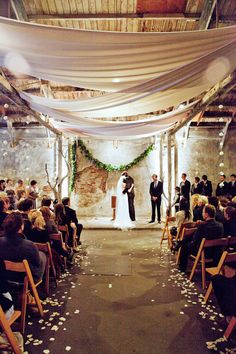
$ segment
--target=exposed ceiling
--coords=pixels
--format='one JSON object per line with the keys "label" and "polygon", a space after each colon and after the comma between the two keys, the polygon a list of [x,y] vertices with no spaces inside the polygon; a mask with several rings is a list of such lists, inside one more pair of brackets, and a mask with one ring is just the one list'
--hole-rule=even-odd
{"label": "exposed ceiling", "polygon": [[[236,0],[230,0],[102,0],[5,0],[0,2],[0,15],[34,23],[80,29],[131,32],[155,32],[188,31],[234,25],[236,24]],[[38,95],[43,95],[61,99],[76,99],[80,97],[90,97],[103,94],[103,92],[87,90],[47,81],[25,75],[21,75],[11,72],[5,68],[0,68],[3,80],[8,81],[16,90],[13,95],[22,90]],[[202,115],[201,120],[191,122],[191,126],[211,126],[216,124],[220,127],[225,125],[227,121],[231,118],[230,128],[236,127],[236,79],[234,74],[234,80],[231,84],[231,90],[211,103]],[[11,95],[7,95],[0,86],[0,122],[0,128],[16,129],[40,126],[39,115],[29,111],[22,102],[17,105]],[[4,115],[8,115],[8,120],[3,119]],[[8,107],[4,108],[6,102]],[[156,114],[161,112],[152,112]]]}

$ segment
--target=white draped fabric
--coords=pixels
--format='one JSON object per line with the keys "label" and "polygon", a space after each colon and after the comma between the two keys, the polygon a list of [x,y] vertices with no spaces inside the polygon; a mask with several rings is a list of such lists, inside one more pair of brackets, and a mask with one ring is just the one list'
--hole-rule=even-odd
{"label": "white draped fabric", "polygon": [[195,60],[211,53],[235,40],[236,34],[236,26],[204,31],[181,32],[171,33],[124,33],[77,30],[27,23],[4,18],[0,18],[0,66],[5,66],[23,73],[44,79],[51,80],[75,86],[108,91],[117,91],[141,84],[149,80],[170,72]]}

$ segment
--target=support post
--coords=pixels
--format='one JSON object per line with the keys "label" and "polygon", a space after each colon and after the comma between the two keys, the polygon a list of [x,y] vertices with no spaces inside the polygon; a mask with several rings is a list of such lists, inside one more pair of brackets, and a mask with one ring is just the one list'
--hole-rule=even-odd
{"label": "support post", "polygon": [[160,165],[159,170],[159,177],[163,182],[163,134],[161,134],[159,144],[159,167]]}
{"label": "support post", "polygon": [[174,152],[174,183],[176,187],[178,184],[178,146],[177,141],[175,136]]}
{"label": "support post", "polygon": [[167,152],[168,170],[168,206],[170,209],[172,198],[172,169],[171,152],[171,134],[168,134],[167,137]]}
{"label": "support post", "polygon": [[62,153],[63,155],[62,148],[62,138],[60,135],[58,138],[58,182],[59,180],[58,187],[58,195],[60,200],[61,200],[62,192],[62,187],[61,183],[62,177]]}

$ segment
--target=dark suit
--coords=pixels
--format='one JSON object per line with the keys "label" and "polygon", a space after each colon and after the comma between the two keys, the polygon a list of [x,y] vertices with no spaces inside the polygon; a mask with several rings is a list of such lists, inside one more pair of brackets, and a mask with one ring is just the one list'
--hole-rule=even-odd
{"label": "dark suit", "polygon": [[181,196],[185,198],[189,201],[190,197],[190,193],[191,183],[187,180],[184,181],[186,182],[182,181],[181,180],[180,186],[180,190]]}
{"label": "dark suit", "polygon": [[134,185],[134,180],[131,176],[127,176],[124,181],[125,185],[126,183],[125,190],[124,189],[123,193],[127,193],[128,199],[129,211],[130,219],[133,221],[135,221],[135,216],[134,199],[135,195],[134,192],[134,188],[132,188],[131,192],[127,191]]}
{"label": "dark suit", "polygon": [[228,185],[228,194],[229,194],[233,197],[235,197],[236,195],[236,181],[232,182],[229,182]]}
{"label": "dark suit", "polygon": [[194,184],[192,184],[191,189],[191,195],[196,194],[202,194],[202,188],[203,190],[202,185],[200,182],[196,185]]}
{"label": "dark suit", "polygon": [[[155,182],[157,183],[156,188],[154,182],[151,182],[149,192],[151,196],[152,212],[152,216],[151,221],[154,222],[155,220],[155,210],[157,207],[157,212],[158,222],[162,221],[161,220],[161,214],[160,210],[161,204],[161,196],[163,192],[163,183],[160,181]],[[156,197],[158,198],[154,201],[152,197]]]}
{"label": "dark suit", "polygon": [[77,232],[77,240],[80,241],[80,237],[83,227],[83,225],[78,223],[78,221],[75,210],[74,210],[68,206],[65,206],[65,208],[66,218],[69,230],[69,241],[68,239],[69,246],[72,246],[73,242],[73,229],[70,225],[71,221],[72,222],[76,225]]}
{"label": "dark suit", "polygon": [[[221,182],[220,181],[217,185],[216,192],[216,196],[223,196],[227,195],[228,191],[228,183],[225,181]],[[223,185],[221,188],[220,184],[223,183]]]}
{"label": "dark suit", "polygon": [[212,196],[212,185],[211,181],[207,180],[206,182],[202,181],[201,183],[202,187],[202,191],[201,194],[207,196]]}
{"label": "dark suit", "polygon": [[[224,236],[224,232],[223,225],[213,219],[204,222],[199,225],[196,231],[192,237],[186,238],[183,242],[180,253],[180,259],[179,268],[181,271],[185,271],[187,267],[188,261],[188,256],[192,253],[197,254],[200,244],[203,238],[208,239],[206,240],[216,239],[220,238]],[[212,257],[218,261],[219,257],[219,252],[215,252],[212,254],[206,251],[206,257]],[[211,252],[212,250],[206,250]]]}
{"label": "dark suit", "polygon": [[219,304],[222,314],[226,316],[236,316],[236,276],[234,276],[230,278],[228,278],[222,275],[216,275],[212,277],[212,283],[215,295]]}

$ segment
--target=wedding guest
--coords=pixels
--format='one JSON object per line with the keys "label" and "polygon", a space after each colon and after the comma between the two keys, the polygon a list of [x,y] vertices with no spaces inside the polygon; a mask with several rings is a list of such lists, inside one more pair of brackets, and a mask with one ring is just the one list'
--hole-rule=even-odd
{"label": "wedding guest", "polygon": [[0,180],[0,192],[4,192],[5,190],[6,184],[5,180],[1,179],[3,180]]}
{"label": "wedding guest", "polygon": [[213,197],[208,197],[208,204],[213,205],[216,209],[216,211],[215,220],[222,223],[223,225],[225,221],[225,220],[223,211],[220,210],[219,205],[219,201],[217,197],[211,196]]}
{"label": "wedding guest", "polygon": [[41,243],[45,243],[50,242],[49,235],[45,228],[45,222],[42,213],[38,210],[34,209],[30,211],[28,215],[29,220],[31,223],[31,230],[29,236],[29,240],[33,241],[31,242]]}
{"label": "wedding guest", "polygon": [[[193,236],[185,239],[179,242],[177,246],[181,247],[180,256],[179,271],[185,272],[187,268],[189,254],[197,254],[200,244],[203,238],[206,238],[207,240],[220,238],[223,237],[224,233],[223,225],[215,221],[215,215],[216,211],[214,206],[208,204],[204,206],[203,213],[203,217],[205,222],[199,224],[197,229]],[[206,255],[207,258],[212,257],[216,259],[215,255],[220,256],[218,254],[214,249],[215,254],[216,255],[212,254],[211,250],[207,250]],[[217,259],[218,261],[218,256]]]}
{"label": "wedding guest", "polygon": [[193,215],[194,208],[195,209],[197,207],[199,199],[201,196],[198,194],[194,194],[191,196],[190,203],[190,209]]}
{"label": "wedding guest", "polygon": [[175,212],[177,213],[179,211],[180,195],[180,187],[176,186],[175,189],[175,194],[173,199],[173,203],[172,203],[171,207],[175,207]]}
{"label": "wedding guest", "polygon": [[220,175],[220,181],[217,185],[216,192],[216,196],[223,196],[227,195],[228,191],[228,184],[226,180],[226,176],[223,174],[224,175]]}
{"label": "wedding guest", "polygon": [[26,198],[26,199],[19,201],[18,206],[17,204],[18,209],[20,212],[24,222],[24,235],[25,235],[28,240],[29,238],[32,227],[28,217],[29,212],[33,209],[33,203],[32,199],[30,199]]}
{"label": "wedding guest", "polygon": [[191,184],[187,179],[187,175],[186,173],[182,173],[182,180],[180,184],[180,192],[181,196],[185,198],[189,203],[190,196],[190,192]]}
{"label": "wedding guest", "polygon": [[177,231],[179,231],[179,229],[183,223],[187,222],[191,222],[193,219],[193,217],[190,211],[189,204],[189,203],[186,198],[182,198],[180,201],[179,209],[181,209],[176,213],[175,218],[176,216],[176,223]]}
{"label": "wedding guest", "polygon": [[200,179],[199,177],[195,177],[194,182],[191,187],[191,195],[196,194],[202,194],[202,190],[203,188],[201,182],[200,184]]}
{"label": "wedding guest", "polygon": [[15,188],[15,192],[18,200],[19,200],[23,197],[21,196],[24,195],[23,193],[25,193],[25,197],[26,197],[26,186],[25,188],[24,183],[22,179],[19,179],[17,182],[17,184]]}
{"label": "wedding guest", "polygon": [[204,206],[208,203],[208,198],[205,196],[201,195],[198,200],[198,204],[197,205],[193,211],[193,221],[204,220],[203,217],[203,210]]}
{"label": "wedding guest", "polygon": [[201,194],[209,197],[210,196],[212,195],[212,185],[211,181],[208,180],[207,175],[203,175],[202,178],[201,185],[202,183],[202,192]]}
{"label": "wedding guest", "polygon": [[33,208],[36,208],[36,201],[38,197],[39,193],[39,190],[37,185],[37,181],[33,180],[30,183],[30,185],[27,190],[27,198],[31,199],[33,202]]}
{"label": "wedding guest", "polygon": [[228,192],[231,196],[233,199],[236,195],[236,176],[235,174],[231,174],[230,178],[230,182],[228,184]]}
{"label": "wedding guest", "polygon": [[6,193],[8,190],[13,190],[14,188],[13,184],[13,180],[11,179],[7,179],[6,182],[5,189]]}
{"label": "wedding guest", "polygon": [[4,220],[8,214],[5,212],[5,205],[4,200],[0,199],[0,228],[1,230],[1,226]]}
{"label": "wedding guest", "polygon": [[16,198],[15,191],[12,189],[8,189],[7,191],[6,189],[7,197],[8,195],[10,205],[9,206],[9,210],[15,210],[16,208]]}
{"label": "wedding guest", "polygon": [[77,238],[77,244],[80,245],[81,245],[81,243],[80,238],[83,227],[83,225],[79,223],[76,215],[76,211],[74,209],[70,208],[70,198],[68,197],[66,197],[62,199],[62,203],[65,207],[65,211],[67,222],[69,226],[69,246],[72,247],[73,247],[73,238],[74,230],[73,225],[75,225],[76,232]]}
{"label": "wedding guest", "polygon": [[158,176],[155,174],[152,175],[152,180],[153,180],[150,184],[149,192],[151,197],[152,214],[151,221],[149,221],[149,223],[153,223],[155,222],[156,208],[157,210],[157,215],[158,223],[161,223],[161,199],[163,191],[163,184],[162,182],[158,180]]}
{"label": "wedding guest", "polygon": [[224,227],[224,234],[225,236],[229,236],[236,237],[236,209],[232,207],[229,206],[224,209],[224,215],[226,222],[225,220]]}
{"label": "wedding guest", "polygon": [[228,278],[222,275],[216,275],[211,278],[214,291],[214,295],[215,295],[219,305],[221,312],[225,317],[226,315],[226,320],[229,324],[229,320],[230,321],[232,316],[236,316],[236,274],[232,277]]}
{"label": "wedding guest", "polygon": [[124,194],[127,193],[128,198],[128,202],[130,219],[133,221],[135,221],[135,214],[134,199],[135,195],[134,190],[134,179],[129,175],[127,171],[124,171],[125,179],[124,178],[125,188],[123,192]]}
{"label": "wedding guest", "polygon": [[33,242],[25,239],[23,233],[24,225],[22,216],[18,213],[13,213],[8,215],[5,219],[3,223],[4,233],[4,237],[0,237],[0,260],[7,260],[15,262],[22,262],[25,258],[28,262],[35,282],[38,282],[43,276],[45,270],[46,262],[46,258],[45,254],[39,251]]}

